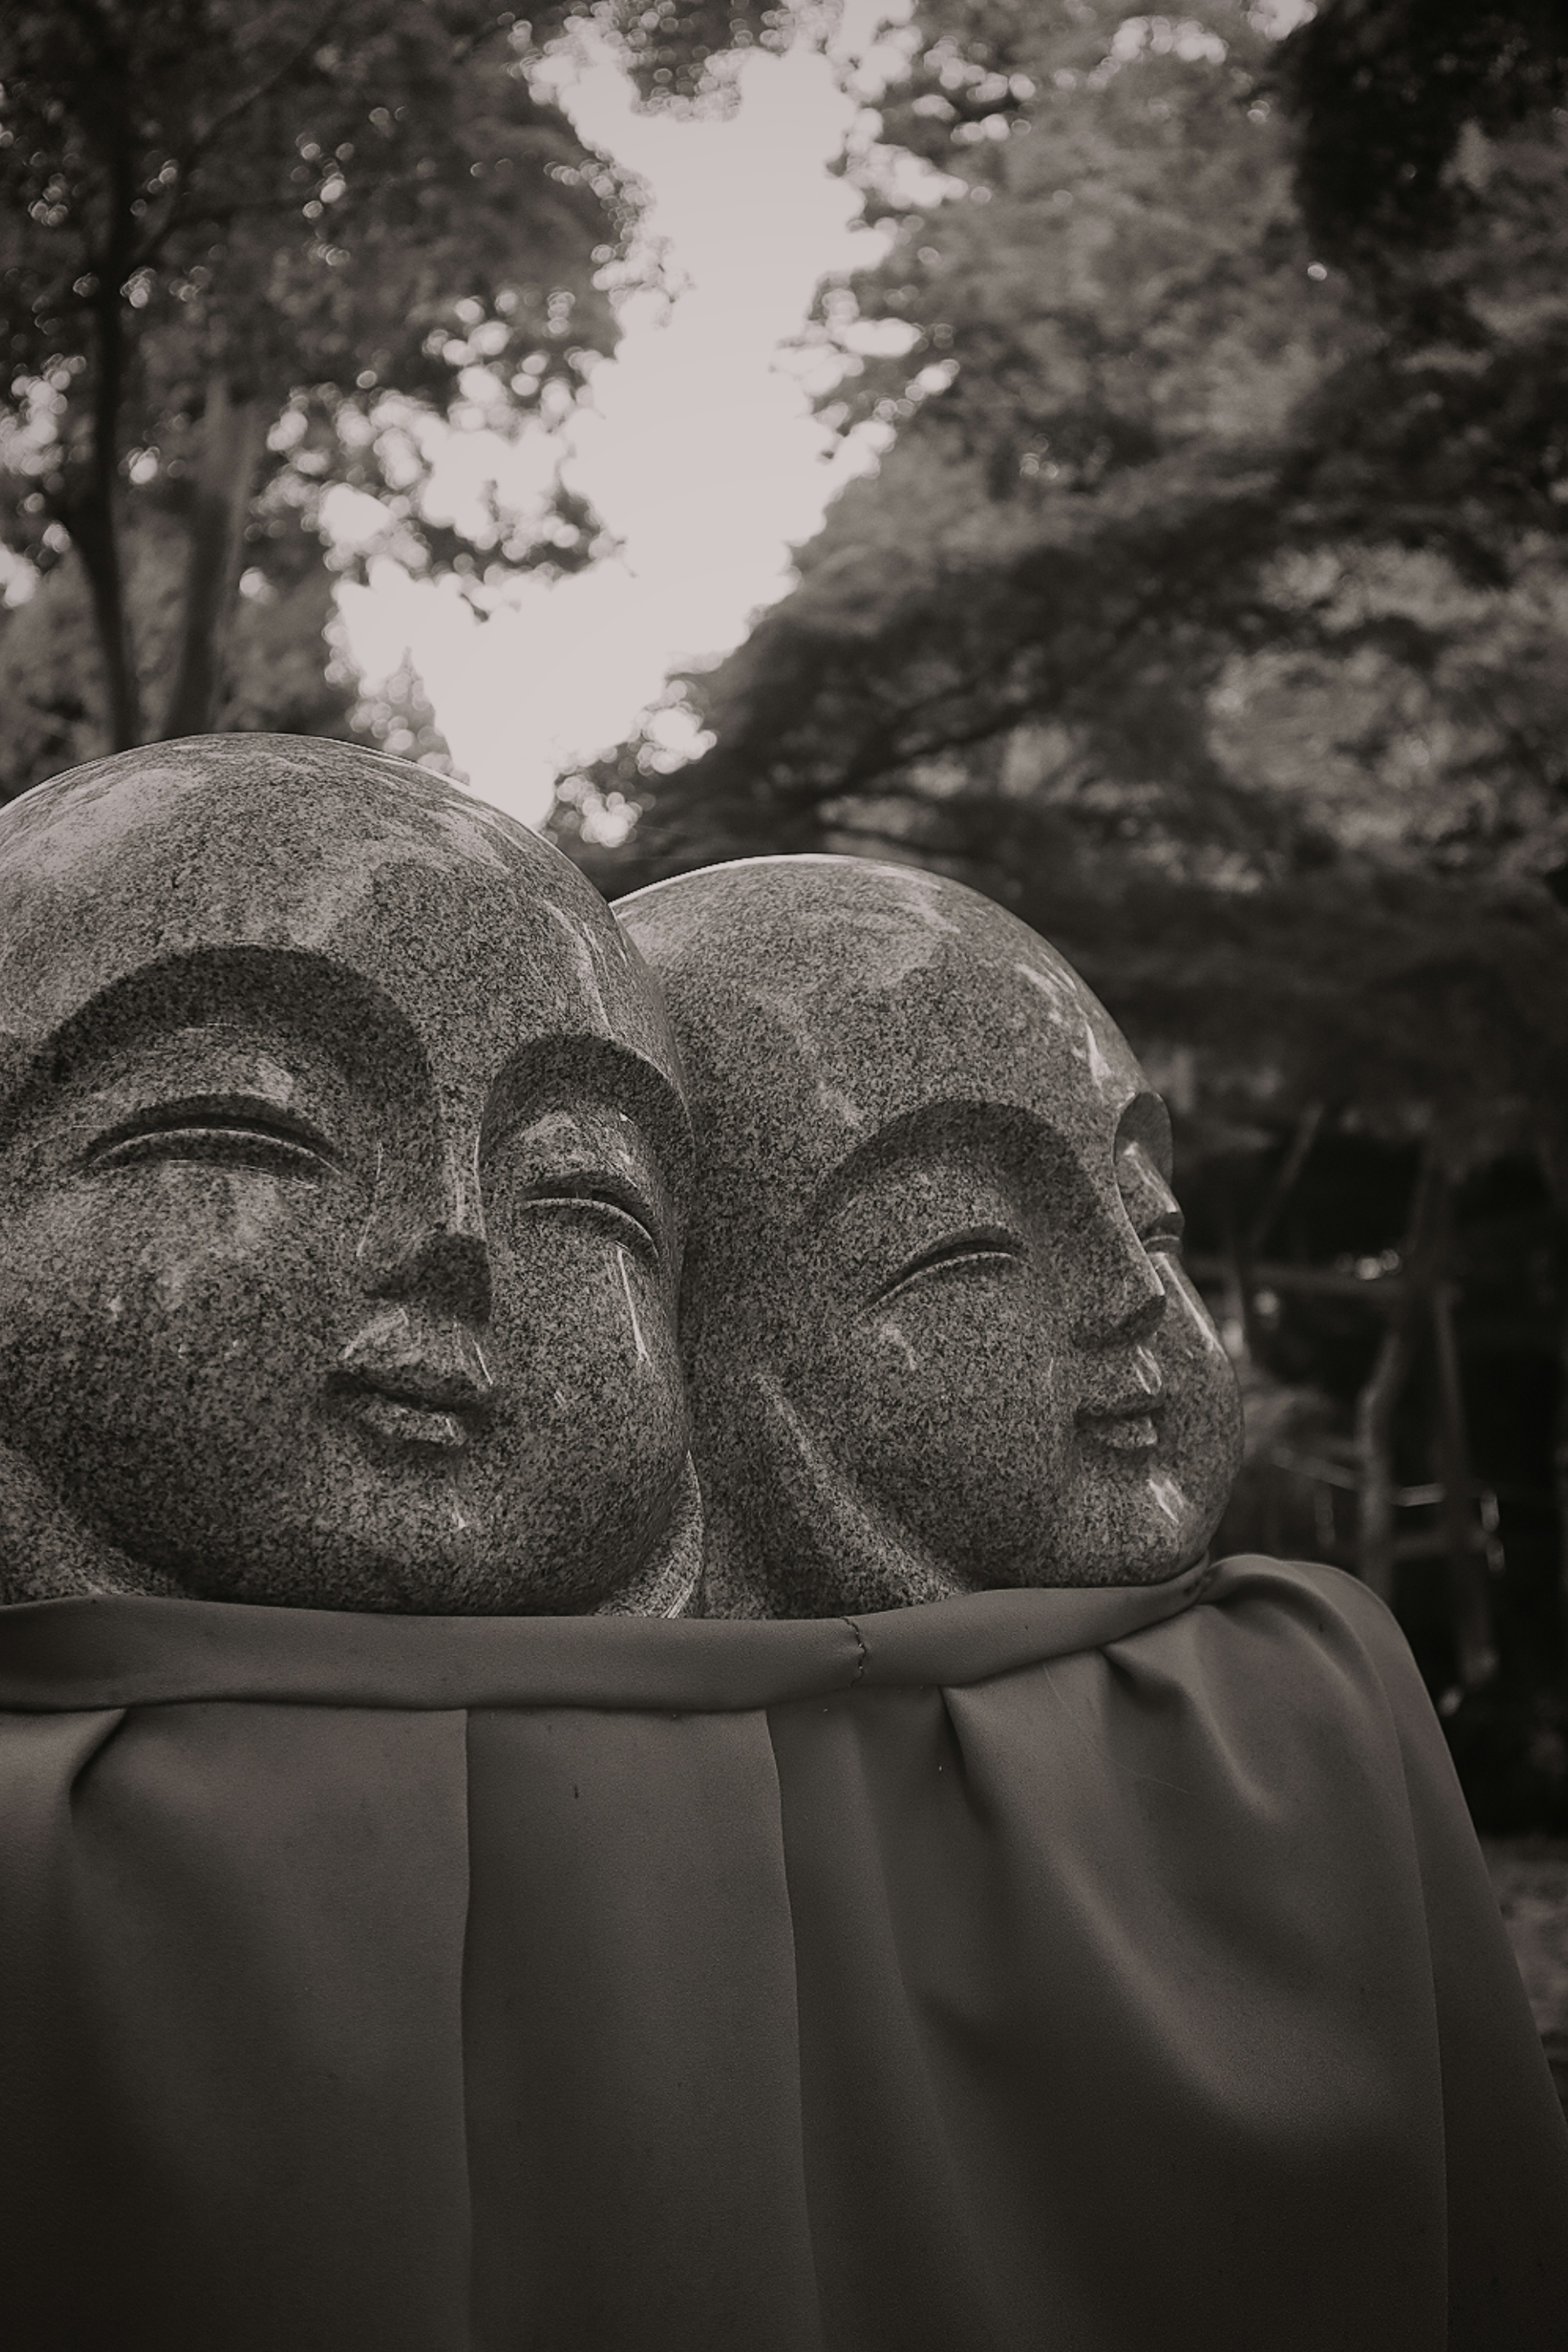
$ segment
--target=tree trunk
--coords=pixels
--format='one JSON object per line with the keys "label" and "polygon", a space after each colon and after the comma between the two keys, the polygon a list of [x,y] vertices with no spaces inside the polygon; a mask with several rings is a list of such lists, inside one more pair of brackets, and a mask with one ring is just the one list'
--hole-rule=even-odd
{"label": "tree trunk", "polygon": [[224,681],[224,654],[237,594],[252,484],[264,440],[265,418],[255,398],[235,399],[226,376],[215,373],[207,385],[199,457],[195,470],[189,547],[174,682],[161,730],[162,740],[208,732],[216,722]]}
{"label": "tree trunk", "polygon": [[[1559,1330],[1557,1396],[1553,1426],[1553,1479],[1558,1522],[1558,1625],[1563,1654],[1568,1658],[1568,1305],[1567,1301]],[[1568,1136],[1554,1118],[1544,1118],[1537,1145],[1539,1161],[1563,1227],[1568,1228]]]}
{"label": "tree trunk", "polygon": [[1390,1305],[1388,1325],[1380,1343],[1369,1379],[1357,1399],[1355,1427],[1359,1475],[1356,1570],[1369,1587],[1392,1607],[1394,1583],[1394,1517],[1398,1486],[1393,1455],[1393,1416],[1412,1361],[1411,1329],[1424,1293],[1431,1280],[1444,1198],[1444,1181],[1435,1146],[1426,1147],[1418,1171],[1403,1257],[1404,1282],[1398,1297]]}
{"label": "tree trunk", "polygon": [[1438,1381],[1437,1471],[1443,1492],[1443,1531],[1452,1592],[1457,1664],[1460,1685],[1469,1691],[1484,1685],[1497,1670],[1498,1655],[1493,1638],[1486,1566],[1472,1513],[1472,1480],[1463,1401],[1459,1357],[1452,1314],[1453,1288],[1440,1275],[1431,1291],[1431,1311]]}
{"label": "tree trunk", "polygon": [[1392,1417],[1411,1361],[1403,1301],[1393,1308],[1369,1378],[1357,1398],[1355,1433],[1360,1482],[1357,1521],[1357,1570],[1363,1580],[1388,1605],[1393,1606],[1394,1581],[1394,1519],[1396,1484],[1392,1454]]}
{"label": "tree trunk", "polygon": [[1328,1105],[1321,1100],[1309,1104],[1300,1118],[1283,1160],[1256,1217],[1246,1243],[1246,1257],[1248,1263],[1260,1256],[1277,1222],[1289,1200],[1325,1119]]}
{"label": "tree trunk", "polygon": [[1568,1652],[1568,1318],[1564,1319],[1559,1335],[1558,1391],[1553,1430],[1553,1482],[1558,1520],[1558,1615],[1561,1642]]}
{"label": "tree trunk", "polygon": [[83,484],[68,491],[61,512],[88,574],[94,621],[106,682],[108,730],[114,751],[132,748],[142,740],[141,692],[127,603],[119,525],[120,480],[119,463],[125,362],[120,288],[129,268],[133,233],[133,176],[128,154],[118,147],[111,163],[112,201],[109,257],[100,268],[93,305],[97,345],[89,448]]}
{"label": "tree trunk", "polygon": [[66,507],[63,517],[87,575],[97,640],[104,671],[110,749],[119,752],[142,741],[141,691],[126,602],[123,569],[113,489],[96,486]]}

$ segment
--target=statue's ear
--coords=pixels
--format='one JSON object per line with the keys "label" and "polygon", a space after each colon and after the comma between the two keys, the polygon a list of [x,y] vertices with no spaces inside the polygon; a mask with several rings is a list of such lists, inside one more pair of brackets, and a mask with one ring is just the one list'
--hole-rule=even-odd
{"label": "statue's ear", "polygon": [[47,1486],[26,1454],[0,1440],[0,1603],[125,1593],[176,1597],[181,1588],[163,1571],[142,1564],[89,1533]]}

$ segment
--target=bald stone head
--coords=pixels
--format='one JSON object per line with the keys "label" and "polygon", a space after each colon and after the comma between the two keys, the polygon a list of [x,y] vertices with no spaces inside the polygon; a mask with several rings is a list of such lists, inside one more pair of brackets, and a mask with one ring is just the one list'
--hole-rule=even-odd
{"label": "bald stone head", "polygon": [[[593,887],[550,845],[437,777],[353,747],[285,736],[197,739],[123,754],[47,782],[0,812],[0,1441],[132,1589],[345,1609],[504,1612],[673,1606],[689,1572],[689,1465],[673,1316],[690,1149],[678,1059],[658,993]],[[12,1545],[4,1597],[54,1588]]]}
{"label": "bald stone head", "polygon": [[620,901],[616,913],[662,984],[680,1045],[698,1136],[699,1192],[681,1315],[710,1544],[707,1606],[716,1613],[801,1615],[900,1604],[985,1587],[1158,1581],[1200,1558],[1225,1504],[1240,1454],[1237,1384],[1206,1312],[1181,1266],[1167,1115],[1105,1011],[1046,941],[974,891],[921,871],[847,858],[751,860],[678,878]]}

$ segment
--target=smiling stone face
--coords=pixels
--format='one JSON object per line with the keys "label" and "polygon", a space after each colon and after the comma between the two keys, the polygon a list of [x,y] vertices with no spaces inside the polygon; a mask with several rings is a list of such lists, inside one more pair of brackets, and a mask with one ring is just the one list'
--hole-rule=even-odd
{"label": "smiling stone face", "polygon": [[1199,1557],[1222,1511],[1239,1457],[1239,1413],[1234,1375],[1181,1262],[1166,1114],[1105,1012],[1043,940],[980,896],[936,877],[852,859],[757,860],[680,878],[619,903],[617,915],[665,986],[691,1087],[701,1174],[682,1318],[710,1535],[709,1607],[718,1612],[798,1615],[895,1604],[989,1586],[1157,1581]]}
{"label": "smiling stone face", "polygon": [[[592,888],[544,843],[426,774],[338,745],[230,737],[129,754],[34,792],[0,816],[0,1439],[144,1589],[302,1605],[451,1612],[668,1608],[679,1596],[688,1442],[673,1318],[689,1150],[676,1058],[657,996]],[[26,1562],[8,1562],[9,1597],[29,1588]]]}

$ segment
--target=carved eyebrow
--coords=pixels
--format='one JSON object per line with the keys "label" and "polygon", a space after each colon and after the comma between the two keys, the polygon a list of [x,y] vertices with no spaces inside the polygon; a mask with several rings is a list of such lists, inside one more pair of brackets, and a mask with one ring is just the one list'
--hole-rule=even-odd
{"label": "carved eyebrow", "polygon": [[605,1039],[574,1034],[537,1040],[516,1054],[492,1080],[483,1118],[483,1149],[492,1150],[549,1113],[584,1107],[628,1129],[659,1192],[668,1192],[678,1221],[683,1223],[689,1204],[694,1146],[687,1106],[671,1081],[643,1056]]}
{"label": "carved eyebrow", "polygon": [[542,1176],[557,1168],[564,1178],[583,1173],[627,1185],[652,1210],[665,1183],[656,1144],[635,1112],[609,1101],[594,1098],[581,1105],[555,1103],[522,1107],[516,1115],[486,1129],[482,1148],[488,1157],[512,1148]]}
{"label": "carved eyebrow", "polygon": [[123,1105],[126,1118],[184,1106],[196,1111],[240,1104],[262,1116],[304,1118],[307,1123],[340,1118],[354,1082],[319,1043],[270,1028],[264,1034],[242,1034],[223,1025],[191,1025],[110,1041],[101,1052],[83,1058],[80,1069],[60,1073],[80,1097],[86,1115]]}

